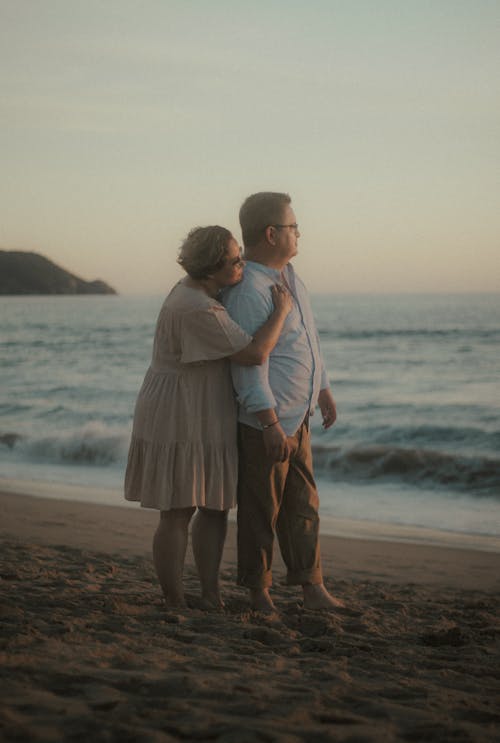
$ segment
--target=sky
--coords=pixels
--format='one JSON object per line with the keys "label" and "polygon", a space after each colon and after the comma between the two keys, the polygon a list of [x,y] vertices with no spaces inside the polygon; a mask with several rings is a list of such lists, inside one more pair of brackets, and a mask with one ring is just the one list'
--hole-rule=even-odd
{"label": "sky", "polygon": [[273,190],[290,192],[301,234],[295,266],[313,292],[500,292],[500,2],[491,0],[229,0],[0,0],[0,249],[37,251],[85,279],[103,278],[121,293],[161,294],[183,274],[176,264],[177,249],[188,231],[196,225],[223,224],[240,240],[238,211],[244,198],[255,191]]}

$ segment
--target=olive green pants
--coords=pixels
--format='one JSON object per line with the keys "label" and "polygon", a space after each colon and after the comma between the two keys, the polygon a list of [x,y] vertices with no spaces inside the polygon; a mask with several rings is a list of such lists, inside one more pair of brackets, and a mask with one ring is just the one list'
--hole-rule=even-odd
{"label": "olive green pants", "polygon": [[287,568],[287,584],[322,583],[319,542],[318,494],[312,471],[312,459],[310,433],[307,424],[303,423],[295,435],[288,438],[291,453],[285,462],[273,462],[267,455],[264,447],[262,431],[243,424],[238,425],[239,464],[237,521],[238,525],[238,583],[249,588],[266,588],[272,585],[272,566],[274,539],[276,533],[284,562]]}

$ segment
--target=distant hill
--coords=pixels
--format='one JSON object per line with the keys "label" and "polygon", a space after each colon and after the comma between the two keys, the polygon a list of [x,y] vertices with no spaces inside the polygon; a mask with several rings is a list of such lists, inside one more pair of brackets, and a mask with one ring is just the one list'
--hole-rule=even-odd
{"label": "distant hill", "polygon": [[39,294],[62,295],[87,294],[117,294],[114,289],[101,280],[86,281],[70,273],[40,254],[29,252],[0,250],[0,295],[35,295]]}

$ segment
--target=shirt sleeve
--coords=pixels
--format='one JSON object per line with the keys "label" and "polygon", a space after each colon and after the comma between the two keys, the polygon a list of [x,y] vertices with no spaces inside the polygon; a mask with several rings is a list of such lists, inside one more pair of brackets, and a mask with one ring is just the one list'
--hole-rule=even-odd
{"label": "shirt sleeve", "polygon": [[[248,412],[252,413],[276,407],[276,400],[272,392],[269,382],[269,360],[261,365],[243,366],[231,361],[231,371],[233,383],[240,405]],[[273,308],[272,298],[269,290],[269,297],[261,295],[256,291],[251,293],[239,291],[239,286],[228,292],[225,298],[225,303],[230,316],[247,331],[253,333],[266,322]]]}
{"label": "shirt sleeve", "polygon": [[182,318],[181,331],[181,353],[180,362],[187,363],[215,360],[229,356],[243,349],[252,341],[252,337],[235,322],[230,318],[223,305],[215,305],[206,308],[193,310],[184,314]]}
{"label": "shirt sleeve", "polygon": [[290,264],[286,267],[289,274],[289,280],[296,286],[300,287],[300,291],[302,299],[303,307],[306,310],[308,318],[308,326],[313,333],[316,346],[316,360],[320,367],[319,388],[318,392],[324,389],[330,389],[328,373],[324,361],[321,349],[319,334],[306,287],[299,277],[295,273],[292,265]]}
{"label": "shirt sleeve", "polygon": [[320,386],[320,390],[326,389],[330,389],[330,384],[328,375],[324,364],[322,359],[322,372]]}
{"label": "shirt sleeve", "polygon": [[316,339],[321,367],[320,391],[324,389],[330,389],[330,383],[328,374],[325,363],[323,357],[320,344],[319,335],[316,325],[314,326]]}

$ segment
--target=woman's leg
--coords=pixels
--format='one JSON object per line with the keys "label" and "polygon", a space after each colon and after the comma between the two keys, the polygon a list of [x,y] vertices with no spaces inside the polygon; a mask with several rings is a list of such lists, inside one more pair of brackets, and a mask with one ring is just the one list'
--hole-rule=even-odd
{"label": "woman's leg", "polygon": [[157,575],[168,607],[185,607],[185,602],[182,578],[188,538],[188,526],[195,509],[191,508],[180,508],[161,512],[160,521],[153,540],[153,557]]}
{"label": "woman's leg", "polygon": [[227,529],[227,511],[218,511],[210,509],[199,508],[193,521],[192,532],[192,538],[193,552],[201,584],[202,598],[204,605],[208,608],[219,608],[223,606],[220,594],[219,581],[219,571]]}

